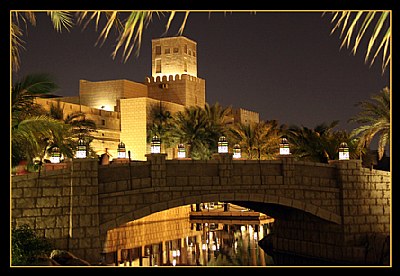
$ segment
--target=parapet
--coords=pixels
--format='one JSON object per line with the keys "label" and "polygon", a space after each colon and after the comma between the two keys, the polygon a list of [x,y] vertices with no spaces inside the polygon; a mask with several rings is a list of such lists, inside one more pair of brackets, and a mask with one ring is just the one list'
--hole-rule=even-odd
{"label": "parapet", "polygon": [[148,84],[154,84],[166,82],[172,82],[177,81],[187,80],[200,83],[200,82],[204,81],[203,79],[193,76],[185,74],[177,74],[173,75],[165,76],[159,77],[161,76],[153,77],[146,77],[146,79],[145,83]]}

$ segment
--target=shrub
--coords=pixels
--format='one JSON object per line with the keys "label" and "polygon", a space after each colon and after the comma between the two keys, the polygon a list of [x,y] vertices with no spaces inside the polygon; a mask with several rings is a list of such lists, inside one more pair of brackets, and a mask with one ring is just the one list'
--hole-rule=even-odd
{"label": "shrub", "polygon": [[12,239],[12,248],[11,257],[12,265],[18,266],[33,265],[37,262],[39,257],[45,256],[49,256],[49,255],[53,248],[52,244],[46,238],[38,237],[34,230],[30,228],[26,223],[18,228],[13,228],[11,237]]}

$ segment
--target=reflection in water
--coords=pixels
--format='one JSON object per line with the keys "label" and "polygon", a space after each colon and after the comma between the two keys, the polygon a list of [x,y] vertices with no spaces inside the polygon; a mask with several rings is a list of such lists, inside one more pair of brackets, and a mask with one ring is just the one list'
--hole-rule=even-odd
{"label": "reflection in water", "polygon": [[190,212],[192,206],[188,205],[153,214],[147,217],[129,223],[119,228],[108,231],[104,252],[104,261],[107,265],[130,266],[267,266],[273,264],[272,258],[259,247],[258,242],[269,232],[273,219],[248,217],[243,219],[226,218],[218,220],[214,218],[190,219]]}

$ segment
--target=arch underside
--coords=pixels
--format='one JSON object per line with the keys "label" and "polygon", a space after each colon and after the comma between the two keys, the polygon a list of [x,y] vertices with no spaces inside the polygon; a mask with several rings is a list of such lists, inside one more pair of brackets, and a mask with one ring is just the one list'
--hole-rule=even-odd
{"label": "arch underside", "polygon": [[158,212],[177,207],[192,204],[208,202],[220,202],[231,203],[245,207],[268,215],[274,218],[280,218],[284,219],[289,210],[293,210],[305,212],[328,222],[337,224],[341,224],[341,216],[323,208],[312,204],[301,201],[280,196],[255,194],[248,194],[245,199],[242,194],[233,196],[232,193],[223,194],[220,193],[216,194],[210,194],[186,197],[152,204],[137,210],[127,210],[125,214],[120,215],[113,220],[101,222],[101,232],[106,232],[109,230],[129,222],[149,215]]}

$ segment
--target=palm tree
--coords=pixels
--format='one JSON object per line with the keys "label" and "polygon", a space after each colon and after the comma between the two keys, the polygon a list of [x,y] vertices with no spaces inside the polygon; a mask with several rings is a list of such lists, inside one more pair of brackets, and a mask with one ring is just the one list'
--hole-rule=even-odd
{"label": "palm tree", "polygon": [[[294,125],[290,126],[285,132],[286,135],[291,146],[291,151],[294,156],[309,161],[326,163],[330,160],[337,159],[337,151],[341,142],[347,142],[349,146],[354,144],[345,132],[341,131],[336,132],[333,130],[340,121],[334,121],[329,124],[323,123],[318,125],[312,129],[303,126],[301,127]],[[354,153],[354,147],[351,147],[349,150]]]}
{"label": "palm tree", "polygon": [[213,139],[207,130],[209,124],[208,119],[203,108],[196,106],[191,106],[189,107],[185,107],[185,109],[174,114],[171,126],[170,138],[177,143],[185,143],[188,147],[188,156],[194,159],[208,160],[211,156],[212,152],[210,145],[214,141],[210,141]]}
{"label": "palm tree", "polygon": [[277,126],[276,120],[271,120],[269,121],[261,121],[257,123],[248,124],[238,123],[234,125],[231,129],[231,133],[233,134],[233,140],[238,143],[243,150],[245,156],[249,159],[272,159],[279,153],[278,148],[279,150],[280,131]]}
{"label": "palm tree", "polygon": [[357,104],[362,110],[355,116],[350,119],[349,122],[355,122],[363,125],[354,129],[350,134],[354,137],[358,137],[358,144],[359,148],[369,147],[371,142],[374,137],[378,136],[378,156],[381,160],[385,151],[385,147],[390,144],[390,91],[388,87],[384,87],[378,94],[371,96],[371,101],[362,101]]}
{"label": "palm tree", "polygon": [[[73,112],[65,116],[64,115],[63,107],[61,107],[59,100],[56,104],[51,104],[50,109],[48,114],[50,117],[61,121],[65,124],[71,126],[70,133],[68,133],[69,137],[64,137],[62,141],[58,141],[57,144],[61,144],[64,146],[59,147],[61,153],[68,157],[73,157],[73,153],[76,148],[78,144],[79,139],[83,139],[88,148],[89,155],[95,155],[95,153],[90,146],[90,142],[94,139],[91,133],[96,132],[97,127],[95,121],[86,118],[86,114],[79,111]],[[68,141],[68,144],[65,142]]]}
{"label": "palm tree", "polygon": [[[24,45],[25,41],[22,39],[23,35],[22,25],[24,25],[26,29],[29,22],[32,26],[36,26],[36,17],[35,12],[24,12],[12,11],[11,14],[11,26],[10,30],[11,34],[11,53],[12,67],[14,71],[18,71],[20,67],[20,49],[24,49]],[[61,11],[47,11],[55,30],[60,33],[64,27],[68,32],[73,24],[72,17],[69,12]]]}
{"label": "palm tree", "polygon": [[163,147],[168,148],[174,143],[171,141],[169,132],[170,132],[172,117],[171,112],[167,110],[161,108],[161,102],[159,106],[153,106],[150,112],[150,121],[147,126],[147,142],[150,143],[153,137],[157,136],[161,139]]}
{"label": "palm tree", "polygon": [[68,132],[68,127],[63,123],[57,120],[48,117],[48,116],[43,115],[41,116],[33,116],[20,121],[13,120],[11,131],[12,166],[18,165],[20,161],[25,160],[30,164],[34,163],[32,158],[39,157],[41,160],[50,148],[48,146],[51,141],[63,141],[62,134]]}
{"label": "palm tree", "polygon": [[[345,44],[348,49],[352,43],[353,44],[352,49],[353,54],[355,55],[363,37],[368,33],[370,34],[365,57],[365,61],[366,63],[369,59],[371,67],[380,52],[382,52],[382,73],[384,72],[390,61],[390,44],[391,38],[390,11],[340,11],[332,12],[332,17],[331,22],[333,23],[336,21],[335,25],[332,30],[332,34],[336,30],[341,28],[341,32],[340,37],[342,38],[345,33],[341,46],[342,48]],[[374,47],[376,50],[372,58],[371,58]],[[376,47],[376,42],[380,44]],[[352,34],[356,34],[355,38]]]}

